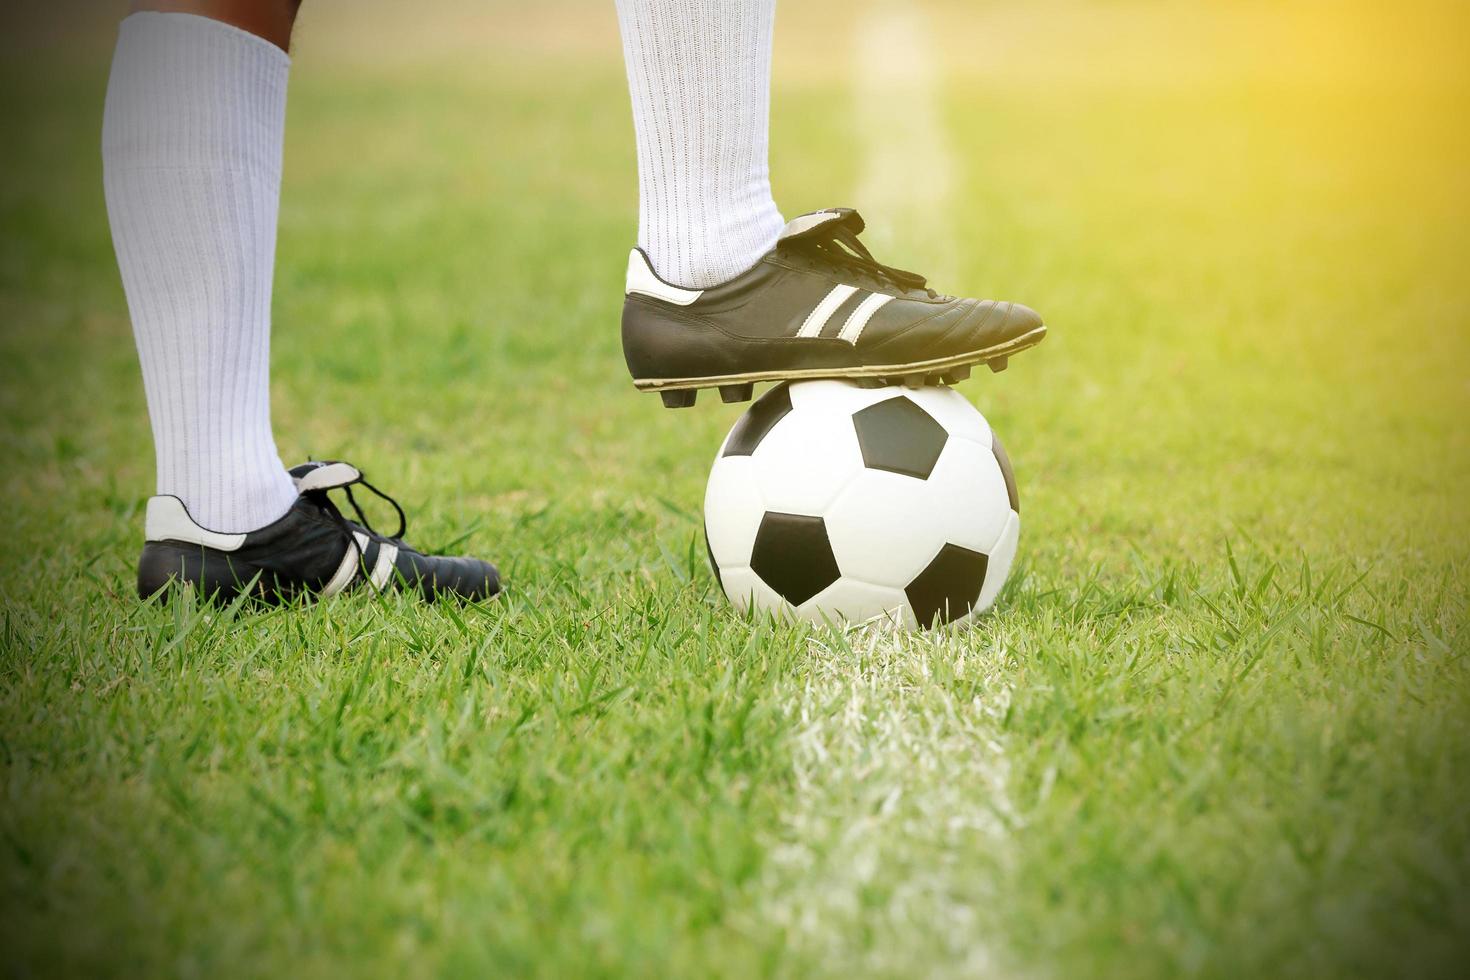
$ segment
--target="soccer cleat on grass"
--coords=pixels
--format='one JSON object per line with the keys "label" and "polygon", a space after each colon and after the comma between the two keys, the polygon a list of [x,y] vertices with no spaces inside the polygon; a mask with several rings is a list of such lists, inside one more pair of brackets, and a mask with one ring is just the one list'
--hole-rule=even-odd
{"label": "soccer cleat on grass", "polygon": [[[358,469],[344,462],[312,462],[291,469],[300,496],[283,517],[255,531],[231,534],[210,531],[195,523],[178,497],[163,495],[150,498],[146,511],[145,544],[139,564],[137,586],[143,599],[184,583],[195,586],[204,595],[229,600],[249,588],[255,597],[268,602],[284,601],[299,595],[331,596],[353,587],[413,589],[429,599],[452,596],[475,601],[495,595],[501,587],[495,566],[473,558],[427,556],[402,543],[406,520],[400,505],[367,483]],[[396,535],[386,537],[372,530],[349,489],[357,483],[389,501],[397,512],[400,526]],[[361,523],[346,520],[327,493],[342,488]]]}
{"label": "soccer cleat on grass", "polygon": [[666,407],[692,406],[698,389],[717,386],[726,402],[749,400],[754,382],[842,377],[872,384],[901,382],[913,386],[961,381],[978,362],[1002,371],[1009,356],[1038,344],[1047,332],[1038,313],[1020,304],[945,296],[927,287],[924,277],[878,263],[857,237],[865,225],[856,210],[840,208],[806,214],[787,224],[774,248],[745,272],[720,285],[704,289],[683,289],[659,279],[640,248],[630,253],[622,328],[625,358],[638,390],[661,392]]}

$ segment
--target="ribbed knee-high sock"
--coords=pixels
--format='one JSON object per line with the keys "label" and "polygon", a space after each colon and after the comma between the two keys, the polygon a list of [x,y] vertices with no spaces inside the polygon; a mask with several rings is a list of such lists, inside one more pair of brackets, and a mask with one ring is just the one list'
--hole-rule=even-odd
{"label": "ribbed knee-high sock", "polygon": [[768,172],[768,134],[771,52],[775,0],[617,0],[636,134],[640,197],[638,241],[660,276],[678,285],[701,288],[718,284],[745,270],[775,243],[784,221],[772,198]]}
{"label": "ribbed knee-high sock", "polygon": [[271,299],[289,56],[269,42],[217,21],[187,14],[150,12],[131,15],[122,24],[106,98],[103,133],[104,193],[141,364],[156,452],[158,493],[180,496],[197,522],[216,531],[235,532],[259,528],[284,514],[297,494],[279,459],[270,424],[268,375]]}

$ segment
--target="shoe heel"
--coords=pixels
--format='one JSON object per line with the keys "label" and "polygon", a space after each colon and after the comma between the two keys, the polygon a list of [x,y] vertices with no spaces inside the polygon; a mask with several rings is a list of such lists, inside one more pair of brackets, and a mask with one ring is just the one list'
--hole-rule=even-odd
{"label": "shoe heel", "polygon": [[197,584],[201,576],[203,560],[197,548],[192,550],[158,542],[149,542],[144,545],[139,561],[137,573],[137,591],[140,598],[147,599],[181,584]]}
{"label": "shoe heel", "polygon": [[146,542],[140,556],[137,577],[137,591],[140,598],[148,599],[161,593],[168,593],[181,586],[192,585],[199,591],[201,598],[227,601],[237,596],[243,587],[256,577],[259,570],[252,567],[236,566],[224,559],[207,562],[203,547],[160,542]]}

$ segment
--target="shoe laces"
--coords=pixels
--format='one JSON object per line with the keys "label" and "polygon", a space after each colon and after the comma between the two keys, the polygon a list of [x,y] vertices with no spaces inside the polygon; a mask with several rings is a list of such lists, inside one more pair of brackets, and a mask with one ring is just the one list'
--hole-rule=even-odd
{"label": "shoe laces", "polygon": [[859,238],[857,233],[843,221],[832,221],[786,243],[784,247],[807,251],[830,263],[859,270],[903,289],[923,289],[932,298],[937,298],[938,293],[926,285],[927,281],[925,276],[878,262]]}
{"label": "shoe laces", "polygon": [[[406,531],[406,514],[396,500],[364,479],[360,477],[355,482],[391,505],[396,513],[399,527],[393,535],[385,535],[375,530],[353,493],[351,484],[332,489],[342,489],[357,518],[356,524],[373,538],[400,544]],[[365,556],[354,531],[354,524],[346,518],[329,495],[330,489],[309,490],[303,494],[332,519],[342,531],[349,547],[357,551],[359,561],[365,560]]]}

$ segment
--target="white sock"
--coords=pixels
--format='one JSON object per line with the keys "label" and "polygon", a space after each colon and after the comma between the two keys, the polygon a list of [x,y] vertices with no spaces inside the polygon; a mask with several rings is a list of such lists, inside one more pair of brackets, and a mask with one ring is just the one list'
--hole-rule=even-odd
{"label": "white sock", "polygon": [[774,244],[785,223],[771,196],[768,168],[769,85],[775,0],[617,0],[636,134],[640,191],[639,242],[659,275],[677,285],[700,288],[716,285],[747,269]]}
{"label": "white sock", "polygon": [[221,532],[241,532],[263,526],[282,516],[298,496],[277,454],[269,418],[269,350],[270,312],[289,57],[272,43],[220,22],[188,14],[142,12],[123,20],[107,92],[103,131],[104,180],[108,213],[142,369],[157,459],[157,493],[179,496],[199,524]]}

